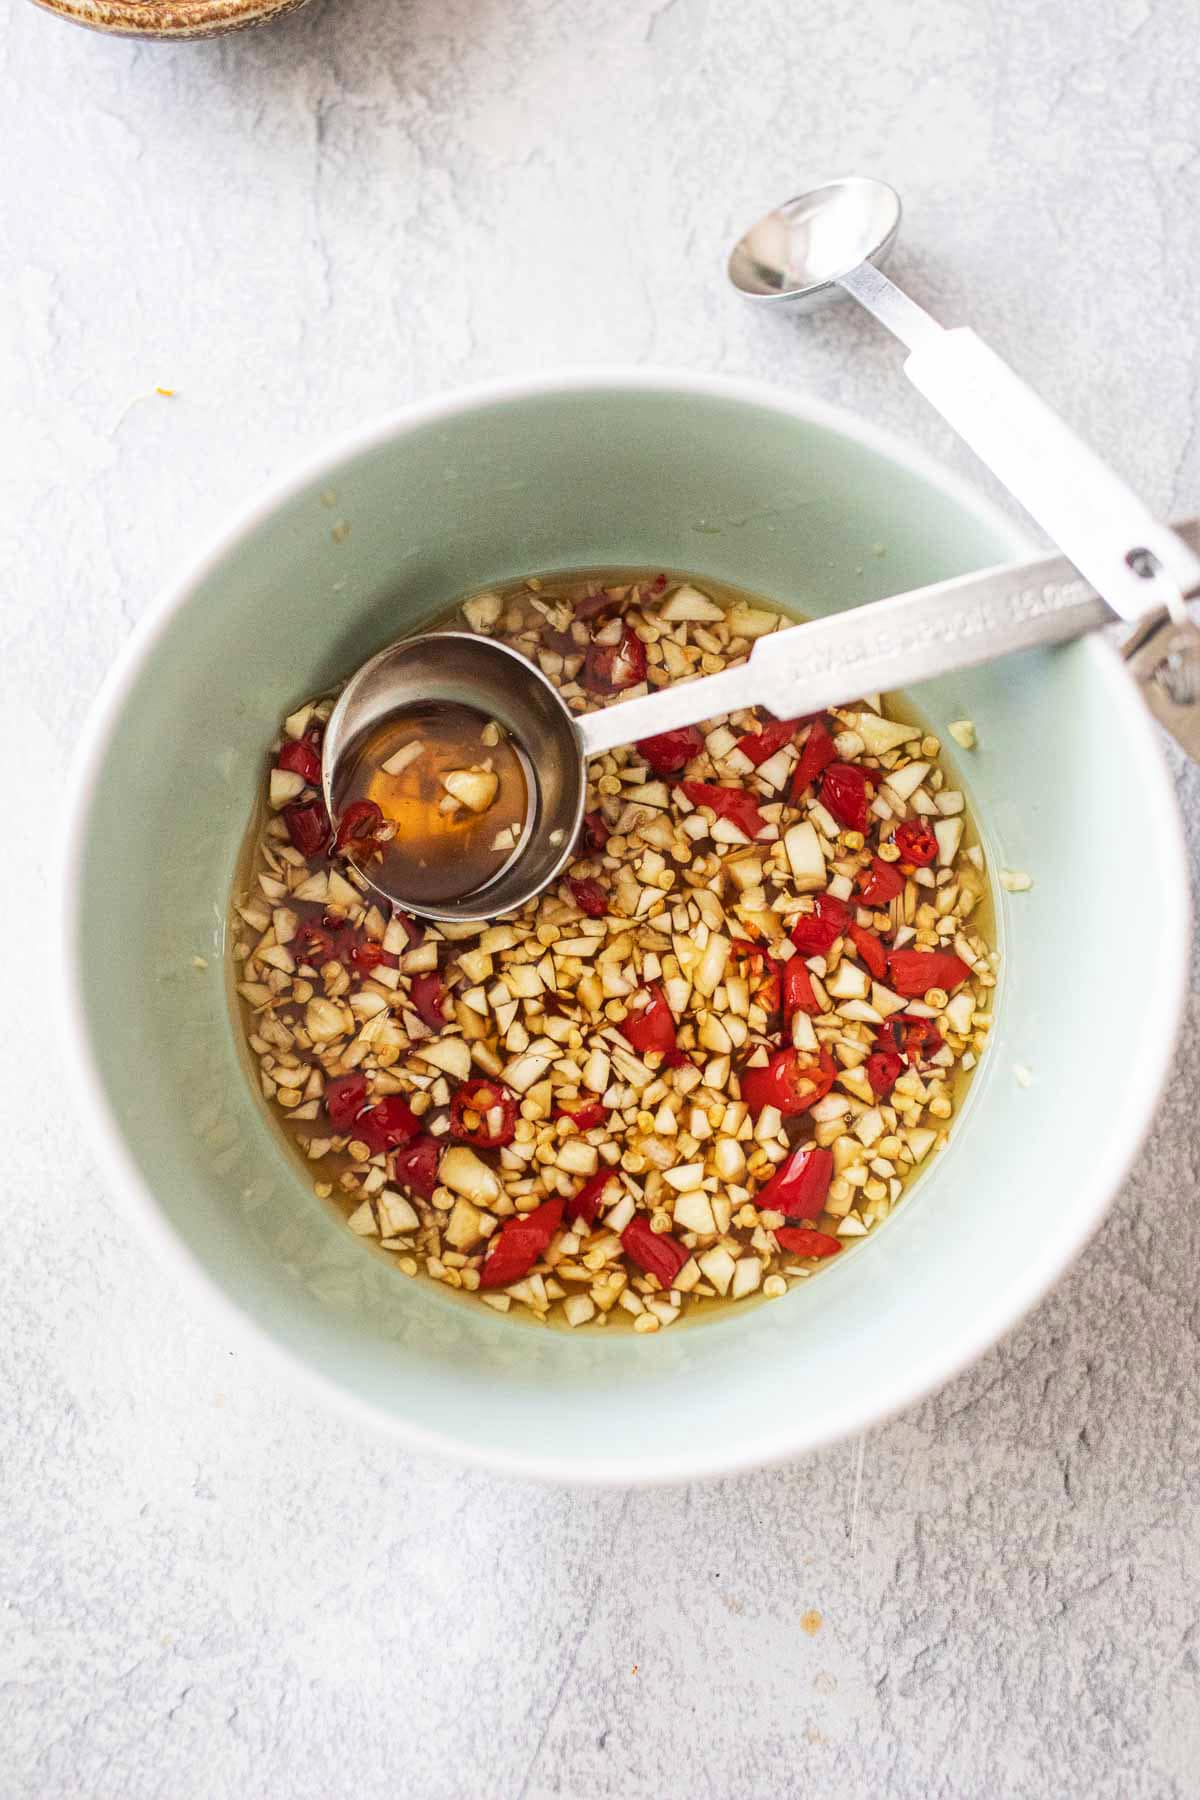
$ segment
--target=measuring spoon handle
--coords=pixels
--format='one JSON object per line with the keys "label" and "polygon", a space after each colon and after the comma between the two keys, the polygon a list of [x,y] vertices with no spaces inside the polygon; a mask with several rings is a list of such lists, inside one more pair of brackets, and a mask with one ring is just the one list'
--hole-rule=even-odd
{"label": "measuring spoon handle", "polygon": [[1200,590],[1200,560],[1175,531],[1158,521],[1137,495],[1015,372],[968,327],[927,333],[912,349],[904,365],[908,377],[991,469],[1116,612],[1127,620],[1140,620]]}
{"label": "measuring spoon handle", "polygon": [[[576,723],[584,755],[590,757],[624,744],[744,708],[762,706],[781,719],[800,716],[876,692],[903,687],[1030,648],[1066,642],[1117,617],[1065,556],[1049,556],[1025,564],[1004,566],[942,582],[777,631],[757,640],[747,662],[715,675],[685,682],[577,718]],[[1199,517],[1173,527],[1194,551],[1200,551]]]}

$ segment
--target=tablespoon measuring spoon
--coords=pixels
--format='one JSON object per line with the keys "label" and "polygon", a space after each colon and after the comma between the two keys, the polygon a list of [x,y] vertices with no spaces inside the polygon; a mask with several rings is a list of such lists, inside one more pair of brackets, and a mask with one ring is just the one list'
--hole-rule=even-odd
{"label": "tablespoon measuring spoon", "polygon": [[[528,812],[518,844],[491,881],[469,893],[437,903],[416,902],[368,862],[360,870],[375,890],[409,911],[443,921],[477,921],[512,911],[556,880],[575,854],[587,796],[587,759],[623,744],[756,705],[780,717],[801,716],[885,689],[909,685],[1024,649],[1061,643],[1115,620],[1115,613],[1065,557],[1052,556],[960,577],[776,631],[757,639],[746,662],[708,677],[676,684],[581,715],[573,714],[551,682],[523,656],[494,639],[470,632],[436,632],[393,643],[364,664],[344,687],[325,728],[322,777],[327,808],[336,817],[341,778],[370,734],[390,716],[433,701],[467,705],[499,723],[522,749],[530,775]],[[1200,517],[1176,528],[1188,554],[1200,553]]]}
{"label": "tablespoon measuring spoon", "polygon": [[1170,528],[1158,521],[1127,485],[968,327],[945,329],[878,268],[895,243],[901,218],[900,198],[887,183],[857,176],[832,181],[769,212],[744,235],[729,256],[728,273],[735,287],[748,299],[807,310],[849,294],[909,348],[904,372],[1045,530],[1116,613],[1130,621],[1181,606],[1181,596],[1200,590],[1200,559]]}
{"label": "tablespoon measuring spoon", "polygon": [[1191,544],[1155,518],[1133,491],[969,328],[945,329],[880,270],[898,234],[902,210],[899,197],[887,183],[861,176],[829,182],[770,211],[746,232],[729,256],[728,272],[733,285],[749,300],[807,311],[849,294],[909,348],[904,373],[1047,532],[1117,615],[1139,626],[1122,647],[1149,707],[1193,758],[1200,758],[1200,634],[1190,617],[1185,600],[1200,590],[1200,560]]}

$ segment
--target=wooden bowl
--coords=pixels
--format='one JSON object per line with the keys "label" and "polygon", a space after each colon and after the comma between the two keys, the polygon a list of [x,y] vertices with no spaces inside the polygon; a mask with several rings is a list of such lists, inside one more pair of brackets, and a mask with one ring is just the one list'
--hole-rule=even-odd
{"label": "wooden bowl", "polygon": [[36,4],[66,20],[99,31],[132,37],[164,39],[197,39],[268,23],[306,4],[308,0],[35,0]]}

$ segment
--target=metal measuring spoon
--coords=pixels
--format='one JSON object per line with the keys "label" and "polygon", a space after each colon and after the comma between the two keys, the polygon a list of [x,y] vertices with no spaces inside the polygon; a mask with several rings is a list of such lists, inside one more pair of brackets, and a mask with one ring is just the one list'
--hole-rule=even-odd
{"label": "metal measuring spoon", "polygon": [[[407,910],[445,921],[477,921],[513,910],[556,880],[574,855],[587,798],[587,759],[618,746],[753,705],[780,717],[801,716],[884,689],[908,685],[1025,649],[1062,643],[1115,620],[1116,615],[1065,557],[1053,556],[945,581],[804,624],[787,627],[756,640],[746,662],[715,675],[674,685],[585,714],[573,715],[553,685],[520,654],[487,637],[455,630],[402,640],[380,651],[350,679],[327,722],[322,772],[327,807],[333,817],[341,770],[348,767],[358,746],[386,717],[429,700],[467,704],[497,720],[524,749],[532,777],[529,815],[519,844],[495,878],[476,891],[435,906],[382,886],[369,865],[362,871],[374,887]],[[1199,517],[1177,527],[1190,553],[1200,552]]]}
{"label": "metal measuring spoon", "polygon": [[728,261],[731,281],[749,299],[807,310],[849,293],[908,346],[907,375],[1067,554],[943,583],[760,638],[739,667],[577,718],[536,668],[492,639],[448,632],[390,646],[359,671],[344,691],[326,729],[323,773],[326,802],[332,812],[344,758],[385,715],[428,698],[464,702],[498,720],[524,748],[535,776],[522,839],[500,872],[482,888],[436,907],[387,888],[388,897],[430,917],[472,921],[514,909],[552,882],[571,858],[584,808],[588,757],[637,739],[755,705],[783,718],[815,711],[882,689],[902,686],[1040,644],[1056,644],[1118,617],[1137,623],[1124,649],[1150,707],[1190,754],[1200,758],[1200,639],[1185,599],[1200,590],[1200,530],[1194,521],[1176,531],[1160,523],[1126,485],[968,328],[945,329],[878,270],[900,227],[901,201],[887,183],[850,177],[824,185],[766,214],[739,242]]}
{"label": "metal measuring spoon", "polygon": [[737,243],[727,264],[731,282],[747,299],[807,311],[849,294],[908,347],[905,373],[1059,546],[1118,615],[1138,626],[1121,648],[1152,712],[1193,758],[1200,759],[1200,635],[1185,602],[1200,590],[1200,559],[1178,533],[1159,522],[1122,480],[969,328],[945,329],[879,270],[894,244],[902,214],[900,198],[887,183],[859,176],[827,183],[765,214]]}
{"label": "metal measuring spoon", "polygon": [[1181,597],[1200,589],[1200,560],[970,328],[945,329],[875,266],[888,255],[899,229],[902,203],[887,183],[856,176],[831,182],[772,210],[750,228],[732,251],[727,269],[734,286],[748,299],[806,310],[849,294],[909,348],[904,372],[1046,531],[1117,614],[1131,621],[1182,606]]}

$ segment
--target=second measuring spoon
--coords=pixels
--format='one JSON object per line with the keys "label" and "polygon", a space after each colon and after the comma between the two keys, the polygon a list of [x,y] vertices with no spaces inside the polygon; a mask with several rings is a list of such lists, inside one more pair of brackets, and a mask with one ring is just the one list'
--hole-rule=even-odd
{"label": "second measuring spoon", "polygon": [[829,182],[770,211],[745,233],[730,255],[727,271],[734,286],[747,299],[806,310],[845,295],[851,296],[909,348],[904,373],[1046,531],[1118,615],[1134,622],[1160,611],[1186,623],[1183,597],[1200,590],[1200,559],[1178,534],[1157,520],[1135,493],[969,328],[946,329],[879,270],[897,237],[902,211],[898,194],[883,181],[852,177]]}

